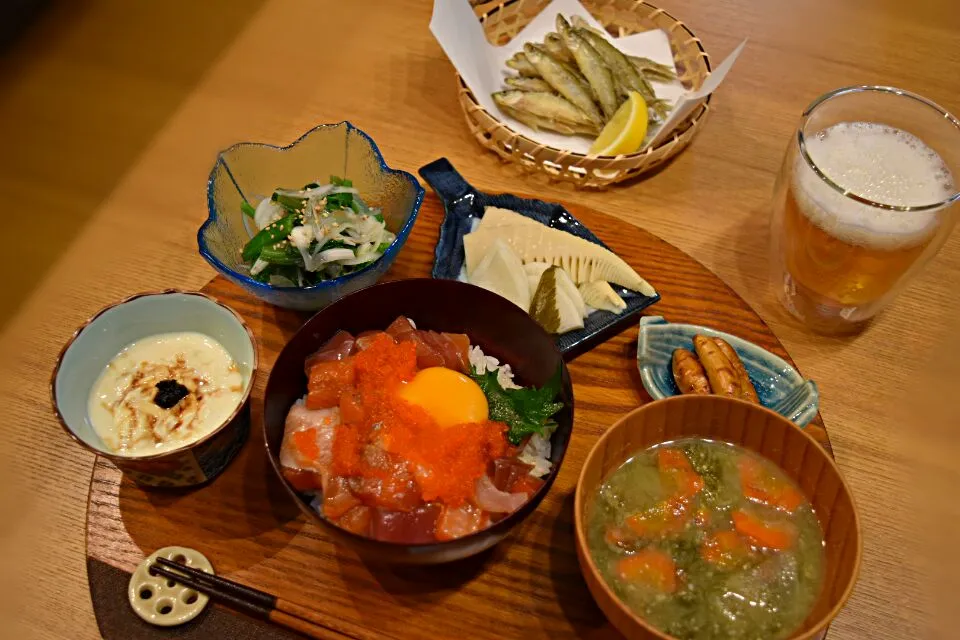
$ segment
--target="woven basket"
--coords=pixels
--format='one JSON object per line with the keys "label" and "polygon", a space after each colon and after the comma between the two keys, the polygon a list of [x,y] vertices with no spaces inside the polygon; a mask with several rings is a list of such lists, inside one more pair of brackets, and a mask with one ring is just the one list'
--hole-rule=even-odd
{"label": "woven basket", "polygon": [[[554,179],[573,183],[582,187],[602,187],[633,178],[660,165],[683,150],[689,143],[704,120],[708,110],[709,96],[700,101],[685,120],[678,124],[671,136],[655,146],[637,153],[615,156],[585,155],[541,144],[516,132],[481,106],[458,74],[459,97],[468,127],[481,145],[494,151],[504,159],[518,164],[534,172],[542,172]],[[699,89],[710,72],[709,59],[699,39],[682,23],[661,9],[637,0],[581,0],[584,6],[615,38],[656,28],[663,29],[669,36],[680,81],[689,90]],[[488,41],[496,45],[506,44],[548,4],[550,0],[514,0],[479,3],[473,8],[484,27]]]}

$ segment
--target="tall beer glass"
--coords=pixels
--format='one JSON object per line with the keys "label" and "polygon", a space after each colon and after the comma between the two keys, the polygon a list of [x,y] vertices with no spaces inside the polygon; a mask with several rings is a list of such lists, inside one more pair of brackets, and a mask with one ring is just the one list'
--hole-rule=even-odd
{"label": "tall beer glass", "polygon": [[818,98],[804,112],[795,138],[790,143],[775,187],[771,228],[773,281],[778,297],[787,310],[817,332],[838,334],[856,331],[885,307],[946,241],[955,221],[960,175],[960,122],[941,107],[915,94],[888,87],[862,86],[839,89]]}

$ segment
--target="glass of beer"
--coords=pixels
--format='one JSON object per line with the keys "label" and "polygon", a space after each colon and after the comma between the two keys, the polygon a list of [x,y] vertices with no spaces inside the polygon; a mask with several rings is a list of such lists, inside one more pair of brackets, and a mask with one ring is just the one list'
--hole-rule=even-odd
{"label": "glass of beer", "polygon": [[933,102],[911,93],[890,87],[860,86],[835,90],[817,99],[803,113],[795,139],[791,140],[774,191],[771,229],[773,282],[779,299],[788,311],[816,332],[834,334],[856,332],[883,309],[942,246],[954,225],[959,195],[956,179],[960,178],[960,121]]}

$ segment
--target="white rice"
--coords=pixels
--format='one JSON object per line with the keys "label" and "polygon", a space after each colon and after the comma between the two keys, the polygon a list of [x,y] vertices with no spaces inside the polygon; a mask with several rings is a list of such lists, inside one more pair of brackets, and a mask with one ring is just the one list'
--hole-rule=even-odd
{"label": "white rice", "polygon": [[[551,452],[551,444],[550,439],[556,426],[550,426],[545,429],[543,434],[533,434],[518,456],[520,461],[533,466],[530,475],[537,477],[542,477],[548,474],[552,468],[552,464],[549,459]],[[494,357],[485,355],[479,346],[471,346],[468,353],[469,363],[476,372],[481,375],[490,372],[496,372],[498,382],[503,389],[518,389],[523,388],[514,382],[514,377],[509,364],[502,364]]]}

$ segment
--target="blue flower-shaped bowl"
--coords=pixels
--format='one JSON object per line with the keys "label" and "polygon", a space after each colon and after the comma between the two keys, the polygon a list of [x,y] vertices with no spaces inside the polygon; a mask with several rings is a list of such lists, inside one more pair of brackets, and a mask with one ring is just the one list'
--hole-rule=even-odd
{"label": "blue flower-shaped bowl", "polygon": [[735,336],[699,325],[671,323],[658,316],[647,316],[640,320],[637,361],[643,385],[653,399],[657,400],[680,394],[672,375],[672,355],[677,348],[685,348],[693,351],[693,337],[698,334],[722,338],[734,348],[741,359],[757,392],[762,405],[782,415],[802,427],[815,417],[818,411],[819,393],[815,382],[805,379],[789,364],[781,358],[754,344]]}
{"label": "blue flower-shaped bowl", "polygon": [[[302,310],[317,310],[350,293],[375,284],[389,268],[402,248],[414,224],[425,192],[413,175],[387,166],[377,146],[369,136],[348,122],[317,126],[286,147],[246,142],[234,145],[219,154],[209,178],[207,191],[209,216],[198,232],[199,253],[221,274],[253,295],[277,306]],[[259,282],[250,277],[239,252],[256,231],[252,221],[241,212],[240,203],[245,199],[255,205],[262,197],[269,197],[277,187],[298,188],[311,182],[326,182],[330,175],[351,179],[368,206],[381,208],[389,229],[398,236],[379,261],[363,269],[338,278],[307,287],[276,286]]]}

